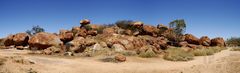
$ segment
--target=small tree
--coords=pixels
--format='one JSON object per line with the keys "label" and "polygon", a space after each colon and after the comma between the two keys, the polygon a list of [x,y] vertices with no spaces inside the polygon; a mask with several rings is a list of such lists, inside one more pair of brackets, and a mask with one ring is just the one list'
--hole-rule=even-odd
{"label": "small tree", "polygon": [[135,21],[129,20],[119,20],[121,21],[117,21],[115,24],[119,27],[123,29],[130,29],[131,26],[130,25]]}
{"label": "small tree", "polygon": [[175,42],[178,42],[183,41],[181,39],[186,29],[186,24],[184,20],[185,19],[179,19],[175,20],[169,23],[169,27],[173,29],[173,33],[175,33],[171,35],[175,36]]}
{"label": "small tree", "polygon": [[227,40],[226,42],[228,46],[240,46],[240,37],[232,37],[228,39]]}
{"label": "small tree", "polygon": [[131,25],[136,21],[130,20],[121,20],[119,21],[118,21],[115,23],[118,27],[126,30],[126,29],[130,30],[134,32],[137,31],[142,32],[142,28],[138,28],[134,26]]}
{"label": "small tree", "polygon": [[38,25],[37,26],[33,26],[31,30],[27,30],[26,33],[28,33],[30,35],[34,35],[40,32],[45,32],[45,30],[41,27]]}
{"label": "small tree", "polygon": [[175,20],[169,23],[169,27],[174,29],[174,31],[177,35],[181,35],[185,32],[186,28],[186,24],[184,20],[185,19],[178,19],[176,20]]}

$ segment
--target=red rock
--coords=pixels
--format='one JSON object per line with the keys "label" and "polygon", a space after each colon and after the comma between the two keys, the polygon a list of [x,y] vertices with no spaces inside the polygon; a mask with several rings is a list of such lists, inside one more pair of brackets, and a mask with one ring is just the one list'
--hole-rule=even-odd
{"label": "red rock", "polygon": [[104,29],[103,30],[103,34],[111,34],[115,33],[115,30],[112,28],[106,28]]}
{"label": "red rock", "polygon": [[52,46],[61,46],[63,43],[58,36],[57,36],[53,34],[44,32],[39,32],[41,33],[38,33],[35,35],[28,41],[30,48],[45,49]]}
{"label": "red rock", "polygon": [[125,34],[128,35],[132,35],[133,33],[131,30],[127,29],[126,31],[125,29]]}
{"label": "red rock", "polygon": [[169,28],[166,26],[162,24],[160,24],[158,25],[157,26],[158,29],[168,30]]}
{"label": "red rock", "polygon": [[133,22],[131,25],[138,28],[142,27],[144,24],[143,22],[137,21],[138,22]]}
{"label": "red rock", "polygon": [[200,45],[199,44],[199,39],[193,35],[191,34],[185,34],[185,41],[186,41],[190,44]]}
{"label": "red rock", "polygon": [[90,20],[86,19],[82,20],[80,22],[81,25],[85,25],[90,24]]}
{"label": "red rock", "polygon": [[15,45],[14,44],[13,39],[14,35],[9,35],[8,37],[7,35],[5,42],[4,40],[4,45],[7,46]]}
{"label": "red rock", "polygon": [[119,62],[125,62],[126,61],[126,57],[125,56],[121,54],[117,54],[116,56],[115,54],[115,60],[117,60]]}
{"label": "red rock", "polygon": [[185,41],[181,42],[179,42],[178,45],[180,47],[187,47],[188,43]]}
{"label": "red rock", "polygon": [[74,40],[71,41],[66,44],[70,47],[66,49],[69,50],[71,52],[80,53],[78,52],[83,52],[86,48],[87,46],[91,46],[97,43],[96,42],[94,39],[90,39],[88,38],[84,39],[83,37],[75,37]]}
{"label": "red rock", "polygon": [[199,41],[200,45],[206,46],[210,46],[211,42],[210,38],[206,37],[208,36],[205,36],[201,37]]}
{"label": "red rock", "polygon": [[80,30],[79,29],[75,35],[75,37],[86,37],[87,36],[87,32],[88,32],[86,29],[82,28]]}
{"label": "red rock", "polygon": [[96,30],[100,28],[101,26],[100,25],[92,24],[88,26],[90,26],[93,30]]}
{"label": "red rock", "polygon": [[168,48],[168,45],[166,39],[163,38],[163,37],[160,37],[152,39],[153,43],[153,47],[154,45],[159,51],[160,49],[164,50]]}
{"label": "red rock", "polygon": [[226,45],[223,38],[219,37],[212,39],[211,40],[211,46],[214,46],[225,47]]}
{"label": "red rock", "polygon": [[96,36],[97,35],[97,31],[95,30],[89,30],[88,32],[87,30],[87,35]]}
{"label": "red rock", "polygon": [[27,33],[18,33],[14,35],[9,35],[6,40],[5,42],[5,46],[15,45],[16,46],[26,46],[28,44],[29,36]]}
{"label": "red rock", "polygon": [[199,46],[192,44],[188,44],[187,47],[195,49]]}
{"label": "red rock", "polygon": [[153,36],[157,36],[158,31],[159,31],[156,27],[147,25],[144,25],[143,27],[143,31],[145,31],[142,33],[148,35]]}
{"label": "red rock", "polygon": [[60,35],[59,33],[60,40],[64,42],[65,43],[70,41],[73,40],[74,37],[72,32],[67,30],[60,30]]}
{"label": "red rock", "polygon": [[148,44],[147,40],[142,38],[134,38],[132,42],[134,46],[134,48],[138,49]]}

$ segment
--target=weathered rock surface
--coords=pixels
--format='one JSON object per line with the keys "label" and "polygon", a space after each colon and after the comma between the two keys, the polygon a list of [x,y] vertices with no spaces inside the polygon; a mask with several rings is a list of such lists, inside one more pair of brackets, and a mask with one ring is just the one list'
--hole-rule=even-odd
{"label": "weathered rock surface", "polygon": [[152,26],[148,25],[144,25],[143,28],[143,34],[148,35],[150,35],[156,37],[158,33],[159,29],[157,29],[157,27]]}
{"label": "weathered rock surface", "polygon": [[86,19],[82,20],[80,20],[80,24],[83,25],[85,25],[90,24],[90,20]]}
{"label": "weathered rock surface", "polygon": [[14,35],[9,35],[6,39],[4,43],[5,46],[9,46],[13,45],[18,46],[24,46],[28,45],[29,35],[26,33],[18,33]]}
{"label": "weathered rock surface", "polygon": [[37,35],[32,36],[32,38],[28,41],[29,45],[30,48],[45,49],[52,46],[61,46],[63,43],[58,36],[57,36],[53,34],[44,32],[40,32],[40,33],[35,34]]}
{"label": "weathered rock surface", "polygon": [[179,42],[178,45],[180,47],[187,47],[188,43],[185,41],[181,42]]}
{"label": "weathered rock surface", "polygon": [[70,41],[73,40],[74,36],[72,32],[67,30],[60,30],[59,36],[61,41],[63,41],[65,43]]}
{"label": "weathered rock surface", "polygon": [[214,46],[225,47],[226,45],[223,38],[219,37],[212,39],[211,40],[211,46]]}
{"label": "weathered rock surface", "polygon": [[67,50],[65,51],[75,52],[76,53],[83,52],[86,48],[87,46],[91,46],[97,43],[96,42],[94,39],[90,39],[86,38],[86,39],[82,37],[75,37],[74,40],[71,41],[66,44],[68,47],[66,48]]}
{"label": "weathered rock surface", "polygon": [[117,60],[119,62],[125,62],[126,61],[126,57],[125,56],[121,54],[117,54],[116,56],[115,54],[115,58],[114,56],[115,60]]}
{"label": "weathered rock surface", "polygon": [[138,22],[133,22],[131,25],[138,28],[142,27],[144,24],[143,22],[137,21]]}
{"label": "weathered rock surface", "polygon": [[201,45],[206,46],[210,46],[211,42],[210,38],[206,37],[208,36],[204,36],[200,38],[199,43]]}
{"label": "weathered rock surface", "polygon": [[194,44],[199,45],[199,39],[193,35],[191,34],[185,34],[185,41],[186,41],[190,44]]}

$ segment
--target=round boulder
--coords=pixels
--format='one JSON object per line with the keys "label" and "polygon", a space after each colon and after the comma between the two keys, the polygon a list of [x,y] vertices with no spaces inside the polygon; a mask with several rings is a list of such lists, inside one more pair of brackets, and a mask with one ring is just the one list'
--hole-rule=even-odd
{"label": "round boulder", "polygon": [[138,22],[133,22],[131,25],[135,27],[141,27],[145,24],[143,22],[137,21]]}
{"label": "round boulder", "polygon": [[44,32],[39,32],[41,33],[38,33],[35,35],[28,41],[30,48],[45,49],[52,46],[59,46],[63,44],[63,43],[58,36],[57,36],[53,34]]}
{"label": "round boulder", "polygon": [[208,36],[204,36],[200,38],[199,43],[201,45],[206,46],[210,46],[211,42],[210,38],[206,37]]}
{"label": "round boulder", "polygon": [[214,46],[225,47],[226,45],[223,38],[219,37],[212,39],[211,40],[211,46]]}
{"label": "round boulder", "polygon": [[117,54],[116,56],[115,54],[115,58],[114,56],[115,60],[117,60],[118,62],[122,62],[126,61],[126,57],[125,56],[121,54]]}
{"label": "round boulder", "polygon": [[9,35],[4,43],[6,47],[7,46],[13,45],[18,46],[24,46],[28,45],[29,35],[26,33],[18,33],[14,35]]}
{"label": "round boulder", "polygon": [[90,24],[90,20],[86,19],[82,20],[80,22],[81,25],[86,25]]}
{"label": "round boulder", "polygon": [[60,30],[60,32],[59,36],[60,40],[64,42],[65,43],[70,41],[73,40],[74,37],[72,32],[67,30]]}
{"label": "round boulder", "polygon": [[185,41],[186,41],[190,44],[200,45],[199,44],[199,39],[193,35],[191,34],[185,34]]}

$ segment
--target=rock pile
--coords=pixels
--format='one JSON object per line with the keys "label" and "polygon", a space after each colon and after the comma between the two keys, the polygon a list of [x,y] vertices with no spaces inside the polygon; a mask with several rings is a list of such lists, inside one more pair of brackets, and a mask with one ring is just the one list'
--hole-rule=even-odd
{"label": "rock pile", "polygon": [[[186,34],[182,36],[181,41],[172,43],[173,42],[172,40],[176,39],[176,36],[172,36],[172,33],[173,29],[168,27],[161,24],[156,27],[154,26],[146,25],[145,26],[143,22],[134,22],[128,25],[132,28],[127,29],[116,26],[109,26],[107,27],[103,25],[96,25],[90,24],[90,20],[86,19],[80,21],[81,26],[74,27],[70,30],[61,30],[60,29],[59,34],[54,34],[45,32],[41,32],[34,35],[30,37],[27,33],[18,33],[14,35],[9,35],[9,36],[4,39],[6,39],[4,43],[5,46],[9,46],[13,45],[21,49],[25,46],[29,45],[29,48],[36,50],[43,50],[43,54],[52,55],[50,54],[59,53],[69,54],[73,55],[73,53],[80,53],[84,52],[86,48],[94,48],[94,50],[100,50],[103,48],[108,48],[111,50],[118,52],[130,51],[134,51],[138,52],[138,54],[147,52],[149,53],[158,54],[172,46],[181,47],[187,47],[196,49],[197,48],[202,46],[206,47],[215,46],[225,47],[226,46],[223,38],[218,37],[218,38],[211,39],[206,36],[201,37],[200,39],[195,36],[191,34]],[[124,61],[127,59],[120,55],[119,55],[115,57],[115,58],[120,61]]]}

